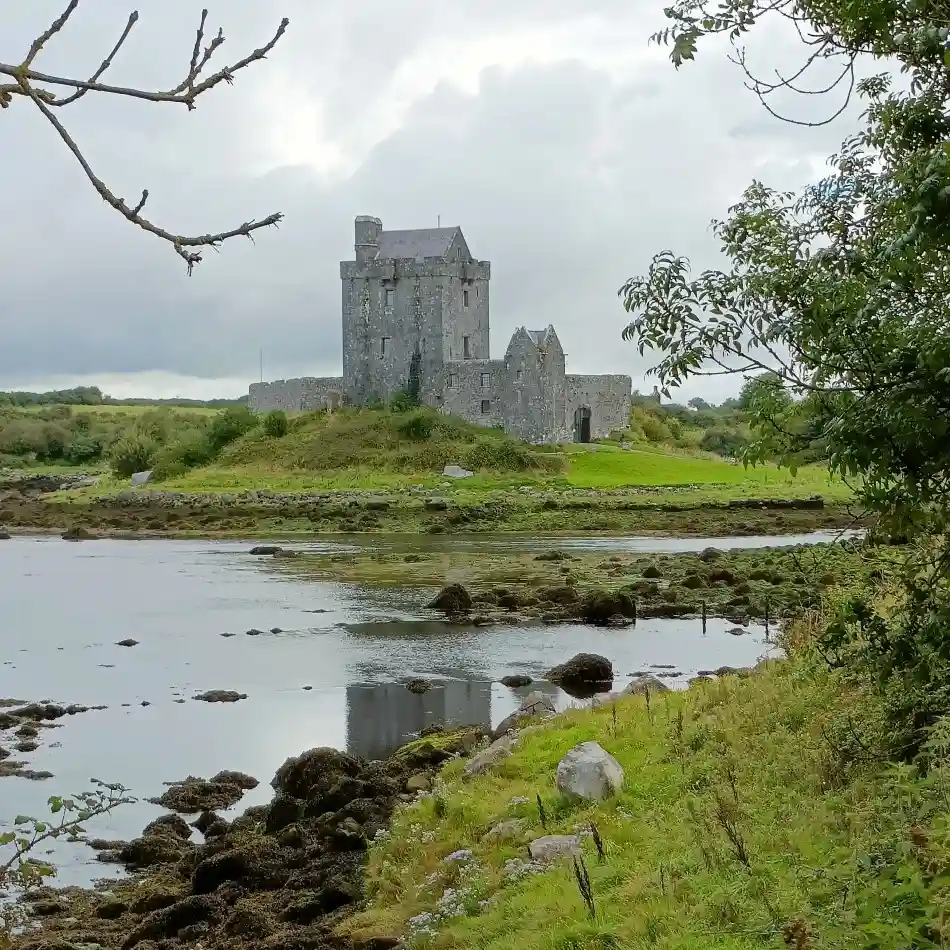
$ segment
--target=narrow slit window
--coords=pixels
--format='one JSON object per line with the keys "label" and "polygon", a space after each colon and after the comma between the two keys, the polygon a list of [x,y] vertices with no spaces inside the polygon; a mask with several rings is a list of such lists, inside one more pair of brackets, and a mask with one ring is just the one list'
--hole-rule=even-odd
{"label": "narrow slit window", "polygon": [[468,309],[470,304],[470,292],[466,288],[463,292],[463,308]]}
{"label": "narrow slit window", "polygon": [[481,414],[489,414],[490,410],[490,400],[485,399],[481,401]]}
{"label": "narrow slit window", "polygon": [[389,353],[390,345],[390,338],[383,336],[380,341],[380,356],[385,357]]}
{"label": "narrow slit window", "polygon": [[480,373],[480,383],[482,389],[489,388],[491,381],[491,373]]}
{"label": "narrow slit window", "polygon": [[387,288],[385,291],[385,305],[388,307],[392,307],[394,303],[395,292],[393,288]]}
{"label": "narrow slit window", "polygon": [[463,336],[463,358],[467,360],[471,358],[470,353],[470,336]]}

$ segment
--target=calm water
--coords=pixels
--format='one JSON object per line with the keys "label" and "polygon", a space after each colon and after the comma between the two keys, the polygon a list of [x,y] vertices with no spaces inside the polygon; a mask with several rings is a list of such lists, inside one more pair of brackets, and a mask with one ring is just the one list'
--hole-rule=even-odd
{"label": "calm water", "polygon": [[[583,649],[610,657],[621,685],[635,671],[668,664],[684,675],[670,685],[685,685],[688,674],[722,665],[749,666],[769,650],[761,629],[751,627],[744,637],[726,633],[734,624],[710,619],[705,637],[699,621],[653,619],[624,630],[588,628],[581,625],[469,628],[439,623],[413,599],[329,583],[313,583],[271,571],[269,559],[249,558],[247,543],[180,541],[99,541],[77,544],[49,538],[0,541],[0,696],[109,707],[62,720],[60,728],[43,730],[40,750],[18,757],[56,777],[42,782],[0,777],[0,820],[21,813],[42,815],[48,795],[84,791],[91,776],[122,783],[141,799],[160,794],[166,781],[233,768],[253,774],[263,783],[236,808],[269,800],[269,779],[285,758],[317,745],[332,745],[369,757],[383,756],[428,723],[497,723],[517,706],[520,696],[494,681],[508,673],[525,672],[535,677]],[[115,871],[82,847],[64,845],[52,853],[63,883],[82,883]],[[89,826],[91,836],[128,839],[163,810],[141,802]],[[716,542],[607,539],[614,549],[668,551],[702,548]],[[194,693],[219,687],[249,694],[237,704],[209,704],[192,700]],[[420,697],[409,693],[402,684],[416,675],[432,679],[437,687]],[[562,707],[576,701],[541,682]],[[118,647],[115,642],[130,637],[141,642],[133,648]],[[248,637],[248,628],[280,632]],[[557,540],[559,548],[590,542]]]}

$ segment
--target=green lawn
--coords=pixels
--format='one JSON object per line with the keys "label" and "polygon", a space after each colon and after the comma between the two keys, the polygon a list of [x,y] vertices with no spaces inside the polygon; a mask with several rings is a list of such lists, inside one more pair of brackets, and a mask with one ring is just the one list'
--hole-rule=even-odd
{"label": "green lawn", "polygon": [[[565,475],[478,472],[471,478],[450,482],[453,492],[474,492],[510,490],[526,485],[552,490],[577,489],[656,489],[659,496],[674,494],[677,499],[694,496],[707,501],[736,499],[750,496],[799,498],[818,493],[829,500],[846,500],[852,492],[838,480],[831,480],[825,468],[814,466],[801,469],[794,478],[786,471],[770,465],[749,469],[717,459],[625,450],[600,445],[594,450],[567,448],[568,466]],[[443,491],[449,481],[438,472],[409,473],[358,468],[325,471],[289,470],[258,465],[214,466],[195,470],[162,484],[163,489],[193,492],[239,492],[254,489],[294,492],[398,489],[415,485]]]}

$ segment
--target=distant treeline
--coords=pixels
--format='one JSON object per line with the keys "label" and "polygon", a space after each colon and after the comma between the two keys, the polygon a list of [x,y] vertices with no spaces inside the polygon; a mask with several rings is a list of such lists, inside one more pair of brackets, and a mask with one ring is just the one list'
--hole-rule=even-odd
{"label": "distant treeline", "polygon": [[134,398],[118,399],[105,394],[99,387],[91,386],[39,393],[23,391],[0,391],[0,405],[23,407],[56,405],[119,406],[156,406],[210,408],[222,408],[247,404],[248,399],[247,395],[234,399],[222,399],[200,400],[181,398],[162,399],[150,398]]}

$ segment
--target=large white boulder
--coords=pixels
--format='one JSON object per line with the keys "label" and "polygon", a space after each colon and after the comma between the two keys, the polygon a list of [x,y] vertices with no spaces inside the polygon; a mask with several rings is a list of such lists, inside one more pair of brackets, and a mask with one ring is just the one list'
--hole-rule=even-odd
{"label": "large white boulder", "polygon": [[596,742],[590,741],[575,746],[558,764],[556,772],[556,787],[563,794],[571,798],[589,801],[599,801],[617,794],[621,790],[624,779],[624,773],[619,763]]}

